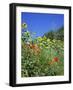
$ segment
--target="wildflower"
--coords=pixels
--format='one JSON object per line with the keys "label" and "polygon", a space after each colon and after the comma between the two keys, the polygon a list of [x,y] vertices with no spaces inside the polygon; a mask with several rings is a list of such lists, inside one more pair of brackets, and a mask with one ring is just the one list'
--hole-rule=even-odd
{"label": "wildflower", "polygon": [[29,48],[33,50],[32,51],[35,53],[33,54],[37,54],[36,55],[40,53],[40,49],[37,44],[29,44]]}
{"label": "wildflower", "polygon": [[52,65],[53,64],[56,62],[59,62],[59,58],[58,57],[54,57],[52,60],[52,62],[51,60],[48,64]]}
{"label": "wildflower", "polygon": [[22,28],[25,28],[23,29],[27,28],[27,24],[25,23],[23,23],[22,26]]}
{"label": "wildflower", "polygon": [[59,58],[57,57],[56,57],[52,60],[55,62],[59,62]]}

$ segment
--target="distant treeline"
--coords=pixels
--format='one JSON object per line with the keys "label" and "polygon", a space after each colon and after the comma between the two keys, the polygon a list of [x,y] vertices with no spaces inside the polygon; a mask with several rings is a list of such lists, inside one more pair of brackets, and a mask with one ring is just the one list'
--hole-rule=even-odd
{"label": "distant treeline", "polygon": [[51,31],[44,34],[45,37],[46,35],[46,37],[51,39],[52,41],[53,39],[60,40],[64,40],[64,26],[62,26],[62,27],[55,31],[51,30]]}

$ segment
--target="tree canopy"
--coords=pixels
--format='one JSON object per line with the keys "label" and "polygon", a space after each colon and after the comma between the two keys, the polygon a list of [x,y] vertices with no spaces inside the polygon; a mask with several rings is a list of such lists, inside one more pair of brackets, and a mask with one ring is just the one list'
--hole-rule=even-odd
{"label": "tree canopy", "polygon": [[51,39],[52,41],[53,39],[60,40],[64,40],[64,27],[62,25],[62,27],[55,31],[51,30],[51,31],[44,34],[45,37],[46,35],[46,37]]}

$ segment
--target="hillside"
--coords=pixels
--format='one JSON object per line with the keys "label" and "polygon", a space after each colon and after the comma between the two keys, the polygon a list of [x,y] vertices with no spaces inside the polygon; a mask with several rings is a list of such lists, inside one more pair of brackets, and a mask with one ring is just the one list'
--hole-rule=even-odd
{"label": "hillside", "polygon": [[62,25],[62,27],[55,31],[51,31],[44,34],[44,36],[48,37],[47,38],[59,40],[64,40],[64,27]]}

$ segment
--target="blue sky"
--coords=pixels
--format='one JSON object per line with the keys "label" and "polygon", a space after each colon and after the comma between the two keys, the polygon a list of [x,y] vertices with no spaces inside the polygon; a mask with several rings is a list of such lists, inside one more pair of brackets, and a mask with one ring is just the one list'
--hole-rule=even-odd
{"label": "blue sky", "polygon": [[30,13],[22,12],[21,15],[21,23],[25,23],[24,22],[28,25],[28,28],[27,29],[31,32],[35,32],[36,33],[36,37],[41,36],[45,35],[43,34],[52,30],[54,31],[58,29],[63,26],[64,26],[64,15],[62,14],[51,14],[37,13]]}

